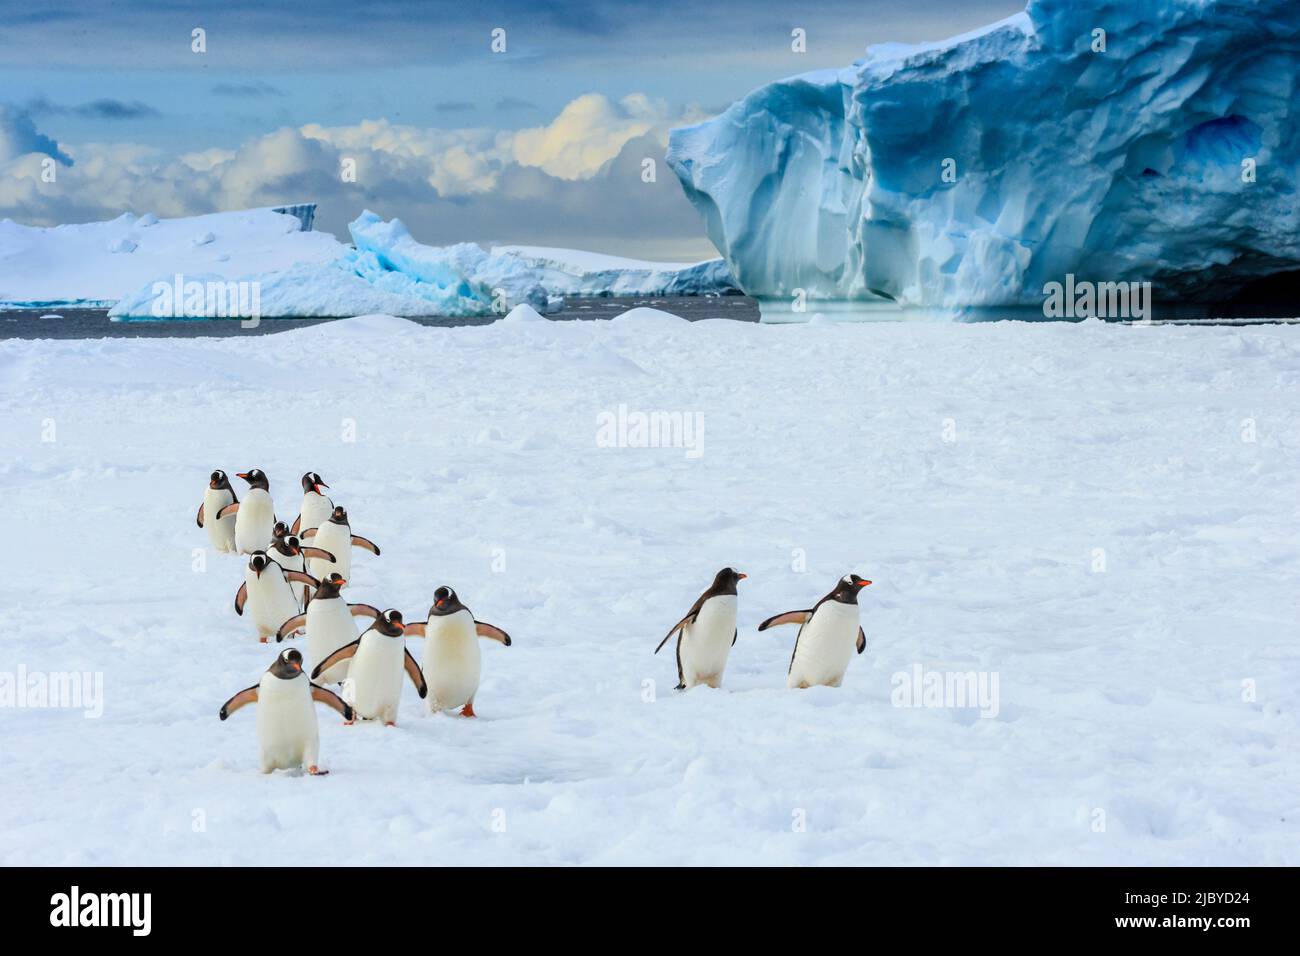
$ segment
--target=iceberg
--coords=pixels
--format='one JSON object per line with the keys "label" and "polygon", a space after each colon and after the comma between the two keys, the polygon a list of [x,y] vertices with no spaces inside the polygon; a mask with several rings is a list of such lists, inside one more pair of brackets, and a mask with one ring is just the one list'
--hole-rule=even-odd
{"label": "iceberg", "polygon": [[708,122],[672,131],[666,158],[743,291],[762,297],[854,300],[926,307],[1029,305],[1043,303],[1046,285],[1073,275],[1096,282],[1151,282],[1157,297],[1221,301],[1251,280],[1300,268],[1300,215],[1295,198],[1300,174],[1300,95],[1300,7],[1292,0],[1031,0],[1025,12],[943,43],[876,45],[849,68],[808,73],[763,86]]}
{"label": "iceberg", "polygon": [[[353,247],[339,245],[335,258],[298,263],[272,272],[234,273],[229,270],[185,278],[208,283],[257,283],[261,317],[328,317],[380,313],[404,317],[440,316],[467,317],[501,314],[524,303],[540,314],[561,310],[565,296],[646,295],[719,295],[738,291],[722,259],[692,264],[652,263],[573,250],[504,246],[487,250],[473,242],[431,247],[415,240],[400,219],[385,220],[367,209],[349,225]],[[173,275],[162,275],[121,298],[109,314],[114,319],[147,319],[174,316],[170,309],[155,315],[156,288],[173,286]]]}

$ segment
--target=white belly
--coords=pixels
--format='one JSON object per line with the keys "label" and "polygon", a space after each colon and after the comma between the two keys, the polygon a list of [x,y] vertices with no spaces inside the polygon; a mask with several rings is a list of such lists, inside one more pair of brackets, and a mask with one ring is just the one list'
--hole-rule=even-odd
{"label": "white belly", "polygon": [[299,606],[290,585],[276,567],[270,566],[259,577],[251,570],[246,569],[245,578],[248,592],[243,614],[251,618],[257,628],[259,637],[268,637],[276,633],[283,623],[297,614]]}
{"label": "white belly", "polygon": [[[274,548],[267,550],[268,556],[283,569],[288,570],[305,571],[305,564],[302,555],[284,555]],[[288,582],[297,602],[301,607],[307,585],[296,582]]]}
{"label": "white belly", "polygon": [[319,526],[316,536],[309,541],[311,545],[329,552],[335,556],[336,561],[332,562],[321,558],[308,559],[309,573],[320,581],[335,571],[347,579],[350,573],[351,545],[350,527],[326,521]]}
{"label": "white belly", "polygon": [[216,517],[220,509],[233,502],[234,496],[230,490],[207,488],[204,495],[204,526],[213,548],[222,554],[236,551],[235,530],[237,515],[229,515],[219,520]]}
{"label": "white belly", "polygon": [[251,489],[241,503],[236,515],[235,535],[237,548],[240,553],[247,554],[264,549],[270,544],[275,521],[273,504],[270,495],[262,489]]}
{"label": "white belly", "polygon": [[259,699],[256,705],[256,720],[263,772],[268,772],[275,769],[290,769],[314,765],[318,762],[318,725],[306,675],[302,674],[290,680],[280,679],[268,673],[263,676],[259,685]]}
{"label": "white belly", "polygon": [[333,505],[330,499],[313,491],[305,492],[300,512],[299,535],[312,528],[318,528],[327,522],[333,510]]}
{"label": "white belly", "polygon": [[[309,673],[332,653],[358,639],[358,630],[354,618],[349,612],[346,600],[341,597],[313,600],[308,606],[306,615],[307,644],[305,670]],[[316,678],[319,684],[337,683],[348,676],[350,661],[344,661],[323,672]]]}
{"label": "white belly", "polygon": [[425,644],[422,669],[428,687],[427,706],[432,711],[461,708],[472,699],[478,688],[481,670],[481,651],[472,615],[467,611],[461,610],[452,615],[430,617],[426,630]]}
{"label": "white belly", "polygon": [[694,622],[684,628],[680,644],[680,654],[683,681],[688,688],[702,683],[714,687],[719,687],[736,632],[737,602],[736,595],[719,595],[705,601]]}
{"label": "white belly", "polygon": [[799,635],[786,687],[807,687],[819,685],[839,686],[856,649],[857,634],[859,627],[859,606],[826,600],[817,609],[811,620],[804,625]]}
{"label": "white belly", "polygon": [[404,640],[399,637],[389,637],[371,629],[363,636],[358,650],[351,660],[349,670],[350,694],[355,711],[362,718],[395,721],[403,677]]}

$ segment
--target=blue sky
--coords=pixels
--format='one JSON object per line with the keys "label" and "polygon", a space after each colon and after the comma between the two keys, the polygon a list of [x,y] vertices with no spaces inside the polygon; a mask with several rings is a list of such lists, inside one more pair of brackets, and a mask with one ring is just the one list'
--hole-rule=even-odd
{"label": "blue sky", "polygon": [[[150,211],[165,215],[208,211],[233,203],[319,198],[323,226],[337,231],[366,204],[385,215],[401,215],[420,239],[599,245],[610,251],[667,258],[708,252],[697,220],[667,171],[653,202],[641,196],[616,216],[618,192],[608,182],[617,165],[653,153],[668,127],[716,112],[761,83],[805,70],[849,64],[872,42],[939,39],[1009,15],[1024,6],[1016,0],[839,0],[810,4],[761,0],[739,3],[668,0],[610,3],[497,0],[286,3],[244,0],[208,4],[49,0],[38,4],[0,0],[0,125],[0,165],[13,164],[32,143],[48,140],[73,161],[57,190],[0,191],[0,216],[41,223]],[[366,151],[385,172],[360,188],[341,192],[334,181],[340,150]],[[547,145],[530,154],[508,141],[519,130],[546,130]],[[186,179],[166,193],[150,183],[149,170]],[[267,168],[265,183],[256,183],[256,164],[234,169],[248,152]],[[790,31],[807,30],[807,53],[791,52]],[[191,30],[206,30],[207,53],[191,52]],[[489,49],[494,28],[506,30],[506,53]],[[283,131],[324,127],[300,142]],[[209,153],[208,157],[176,165],[177,157]],[[223,178],[220,188],[190,179]]]}

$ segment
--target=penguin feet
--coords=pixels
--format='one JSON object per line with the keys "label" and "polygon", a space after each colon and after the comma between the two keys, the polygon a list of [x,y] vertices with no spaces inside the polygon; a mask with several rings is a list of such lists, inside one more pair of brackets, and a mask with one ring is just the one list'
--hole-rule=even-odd
{"label": "penguin feet", "polygon": [[263,635],[259,637],[259,643],[264,644],[268,643],[269,639],[268,636]]}
{"label": "penguin feet", "polygon": [[384,724],[387,727],[393,727],[397,726],[396,721],[385,721]]}
{"label": "penguin feet", "polygon": [[327,770],[321,770],[318,766],[313,764],[307,768],[307,772],[311,775],[316,775],[321,776],[326,775],[330,772]]}
{"label": "penguin feet", "polygon": [[472,700],[464,705],[460,713],[461,716],[469,718],[473,718],[477,716],[473,709]]}
{"label": "penguin feet", "polygon": [[345,726],[352,726],[356,721],[355,717],[352,719],[346,719],[341,723]]}

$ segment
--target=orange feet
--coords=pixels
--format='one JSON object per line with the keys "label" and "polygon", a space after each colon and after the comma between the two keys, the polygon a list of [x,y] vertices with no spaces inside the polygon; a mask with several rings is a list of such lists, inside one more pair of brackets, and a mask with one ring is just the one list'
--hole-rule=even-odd
{"label": "orange feet", "polygon": [[330,771],[319,769],[317,765],[312,765],[308,767],[308,773],[312,775],[327,775]]}
{"label": "orange feet", "polygon": [[472,718],[477,716],[473,710],[472,701],[464,706],[461,712],[461,716]]}
{"label": "orange feet", "polygon": [[260,636],[259,639],[259,643],[265,644],[268,643],[269,638],[266,636]]}
{"label": "orange feet", "polygon": [[385,721],[385,726],[388,727],[394,727],[396,726],[396,722],[394,721]]}

